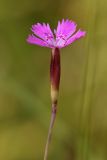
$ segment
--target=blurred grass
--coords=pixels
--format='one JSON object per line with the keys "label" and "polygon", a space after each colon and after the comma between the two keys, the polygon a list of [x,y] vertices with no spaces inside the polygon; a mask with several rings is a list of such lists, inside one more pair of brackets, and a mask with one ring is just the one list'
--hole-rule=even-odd
{"label": "blurred grass", "polygon": [[41,48],[37,46],[31,46],[26,43],[26,38],[30,31],[30,28],[33,23],[40,22],[49,22],[53,29],[56,25],[58,19],[67,18],[73,19],[78,23],[78,27],[83,28],[87,31],[87,37],[76,42],[67,48],[61,50],[62,70],[58,113],[56,121],[52,143],[50,151],[49,159],[54,160],[107,160],[107,107],[107,49],[106,44],[107,36],[106,30],[107,24],[106,20],[107,16],[107,4],[106,0],[100,1],[101,0],[88,1],[90,0],[72,1],[68,0],[50,1],[49,0],[41,1],[36,0],[26,1],[0,0],[0,159],[3,160],[35,160],[33,159],[42,160],[43,158],[44,148],[46,140],[50,116],[50,97],[49,74],[50,50],[45,48]]}

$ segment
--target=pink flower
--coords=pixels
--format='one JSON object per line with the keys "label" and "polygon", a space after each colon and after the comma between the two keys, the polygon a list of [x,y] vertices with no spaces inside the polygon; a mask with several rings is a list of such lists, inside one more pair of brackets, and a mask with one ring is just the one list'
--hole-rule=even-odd
{"label": "pink flower", "polygon": [[45,23],[42,24],[38,23],[33,25],[31,31],[32,29],[33,34],[28,36],[27,41],[28,43],[38,45],[44,47],[52,48],[51,54],[50,73],[51,90],[51,94],[52,110],[50,124],[48,135],[48,136],[45,149],[44,160],[47,160],[49,146],[51,139],[52,131],[56,115],[57,111],[57,106],[59,89],[60,81],[61,70],[60,57],[60,48],[66,47],[67,45],[71,44],[78,39],[79,39],[85,36],[86,32],[85,31],[81,31],[80,28],[76,33],[76,23],[72,21],[67,19],[68,20],[62,20],[62,22],[60,22],[59,20],[58,25],[56,30],[54,30],[54,34],[50,28],[49,24],[45,24]]}
{"label": "pink flower", "polygon": [[55,32],[53,33],[52,31],[49,25],[49,24],[42,23],[44,24],[42,24],[38,23],[33,25],[31,30],[34,34],[28,36],[27,41],[28,43],[38,45],[43,47],[54,48],[62,48],[67,46],[71,44],[78,39],[79,39],[85,36],[86,32],[79,29],[76,33],[76,29],[77,25],[76,23],[72,21],[67,19],[68,20],[64,20],[63,18],[62,22],[58,21],[57,29],[53,31]]}

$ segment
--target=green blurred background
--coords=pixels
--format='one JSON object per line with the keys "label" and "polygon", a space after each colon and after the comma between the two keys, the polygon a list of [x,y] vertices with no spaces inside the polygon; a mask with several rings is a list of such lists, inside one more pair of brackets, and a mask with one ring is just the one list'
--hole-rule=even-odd
{"label": "green blurred background", "polygon": [[60,90],[58,112],[53,135],[49,156],[49,160],[107,160],[107,43],[107,34],[106,30],[107,26],[107,0],[93,0],[16,0],[0,0],[0,160],[43,160],[44,149],[46,141],[51,111],[49,74],[50,56],[51,49],[49,49],[27,44],[26,39],[30,31],[31,25],[37,22],[49,22],[52,28],[56,27],[58,19],[68,18],[77,22],[79,28],[82,28],[87,31],[87,36],[66,48],[62,49],[61,54],[62,69]]}

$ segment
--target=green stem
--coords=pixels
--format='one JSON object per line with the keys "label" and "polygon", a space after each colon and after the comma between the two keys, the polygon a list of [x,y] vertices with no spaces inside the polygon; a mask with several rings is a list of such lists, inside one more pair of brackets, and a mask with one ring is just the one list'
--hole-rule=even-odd
{"label": "green stem", "polygon": [[49,129],[48,131],[48,135],[46,143],[44,156],[44,160],[47,160],[48,157],[49,145],[51,141],[52,133],[52,131],[54,124],[56,116],[56,111],[57,103],[53,103],[55,104],[52,104],[52,108],[51,117]]}

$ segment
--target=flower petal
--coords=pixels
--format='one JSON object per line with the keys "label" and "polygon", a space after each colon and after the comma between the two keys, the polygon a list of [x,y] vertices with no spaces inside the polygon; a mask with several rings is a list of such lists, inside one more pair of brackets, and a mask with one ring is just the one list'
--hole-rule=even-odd
{"label": "flower petal", "polygon": [[61,37],[65,38],[63,39],[68,39],[75,31],[76,30],[76,26],[77,26],[75,22],[72,21],[67,19],[68,20],[64,20],[63,18],[62,22],[58,21],[58,25],[57,28],[55,35],[56,33],[56,39],[60,38]]}
{"label": "flower petal", "polygon": [[32,25],[32,29],[31,29],[33,33],[42,39],[46,41],[46,42],[51,44],[52,45],[54,41],[54,36],[49,25],[49,24],[42,23],[44,24],[42,24],[38,23],[34,25]]}
{"label": "flower petal", "polygon": [[81,38],[85,36],[86,34],[86,32],[84,31],[78,30],[74,35],[69,38],[68,39],[65,44],[64,47],[68,45]]}
{"label": "flower petal", "polygon": [[47,47],[51,48],[46,42],[38,38],[33,35],[29,35],[27,39],[27,41],[28,43],[38,45],[43,47]]}

